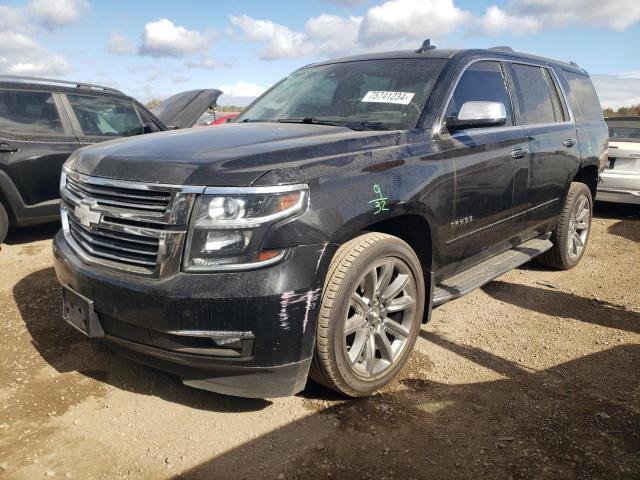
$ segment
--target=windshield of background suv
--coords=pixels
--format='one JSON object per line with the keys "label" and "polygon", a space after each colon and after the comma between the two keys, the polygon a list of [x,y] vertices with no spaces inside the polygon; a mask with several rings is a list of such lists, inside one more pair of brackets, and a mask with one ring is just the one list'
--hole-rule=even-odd
{"label": "windshield of background suv", "polygon": [[437,59],[390,59],[386,60],[364,60],[308,67],[298,70],[277,85],[238,117],[237,122],[270,121],[326,124],[344,126],[359,130],[386,130],[414,128],[437,77],[446,61]]}

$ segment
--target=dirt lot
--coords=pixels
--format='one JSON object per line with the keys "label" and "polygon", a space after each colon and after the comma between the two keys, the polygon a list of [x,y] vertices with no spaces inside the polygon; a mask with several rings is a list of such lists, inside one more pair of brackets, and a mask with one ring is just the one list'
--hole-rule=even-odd
{"label": "dirt lot", "polygon": [[0,479],[73,478],[83,479],[162,478],[204,479],[231,478],[316,478],[387,479],[391,478],[592,479],[640,478],[640,209],[599,206],[586,258],[571,272],[555,272],[532,265],[513,271],[482,289],[435,310],[432,323],[423,327],[414,355],[398,381],[373,398],[348,402],[313,384],[297,397],[272,400],[250,400],[221,396],[184,387],[174,377],[125,360],[66,326],[60,316],[60,292],[51,263],[50,244],[54,227],[14,233],[0,253]]}

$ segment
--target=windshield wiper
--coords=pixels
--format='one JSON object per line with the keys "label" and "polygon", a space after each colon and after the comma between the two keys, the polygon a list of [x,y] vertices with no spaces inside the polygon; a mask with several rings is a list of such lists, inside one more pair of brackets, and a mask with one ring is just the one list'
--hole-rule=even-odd
{"label": "windshield wiper", "polygon": [[292,118],[278,119],[277,121],[281,123],[293,123],[312,124],[316,125],[339,126],[344,126],[343,123],[324,120],[319,119],[314,117],[305,117],[301,118]]}
{"label": "windshield wiper", "polygon": [[246,118],[242,120],[241,119],[240,123],[245,123],[270,122],[277,122],[277,120],[273,119],[254,119]]}

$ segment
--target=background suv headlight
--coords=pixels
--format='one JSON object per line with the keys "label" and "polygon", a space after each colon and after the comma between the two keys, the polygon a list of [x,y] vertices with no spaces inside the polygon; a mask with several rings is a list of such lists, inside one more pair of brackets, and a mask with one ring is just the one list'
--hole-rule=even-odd
{"label": "background suv headlight", "polygon": [[292,186],[231,188],[207,188],[204,194],[197,199],[192,216],[183,264],[184,271],[237,270],[255,268],[276,262],[284,256],[284,250],[265,250],[261,249],[265,234],[274,223],[302,213],[306,210],[308,203],[308,188],[305,184]]}

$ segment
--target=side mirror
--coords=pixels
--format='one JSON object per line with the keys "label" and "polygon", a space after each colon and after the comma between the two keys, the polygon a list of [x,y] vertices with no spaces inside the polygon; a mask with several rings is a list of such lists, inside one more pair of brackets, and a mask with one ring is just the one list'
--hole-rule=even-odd
{"label": "side mirror", "polygon": [[451,132],[465,129],[489,127],[502,126],[506,124],[506,109],[504,104],[500,102],[478,101],[468,101],[463,104],[457,116],[447,117],[445,121],[446,128]]}
{"label": "side mirror", "polygon": [[154,131],[151,125],[147,123],[146,123],[144,124],[143,125],[143,129],[142,133],[144,134],[153,133]]}

